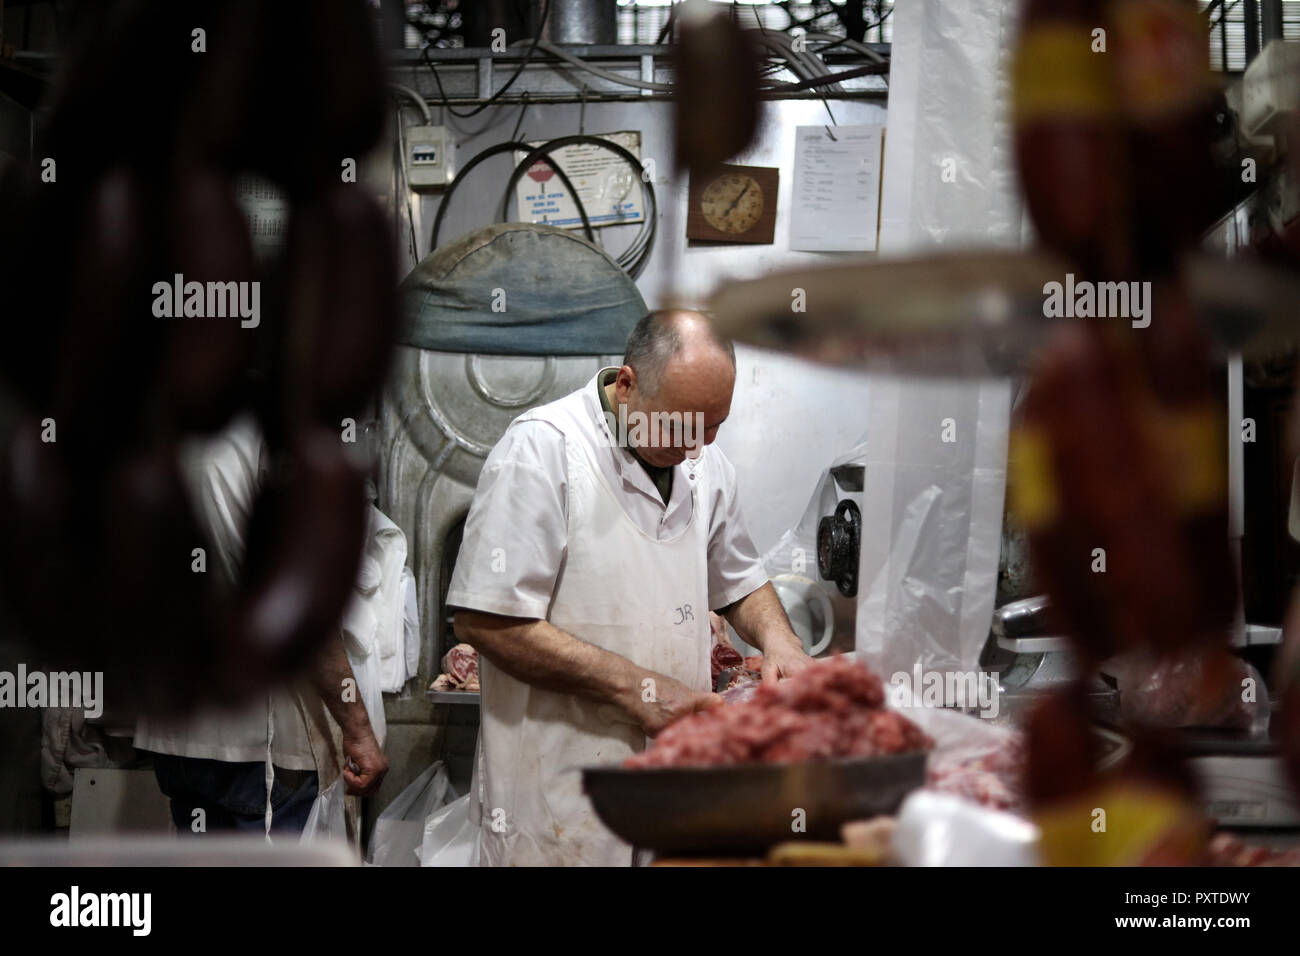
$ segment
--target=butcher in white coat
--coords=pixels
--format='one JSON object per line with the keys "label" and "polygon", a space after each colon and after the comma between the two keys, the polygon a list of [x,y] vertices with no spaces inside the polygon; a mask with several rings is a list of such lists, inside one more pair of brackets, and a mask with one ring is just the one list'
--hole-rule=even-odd
{"label": "butcher in white coat", "polygon": [[486,460],[469,514],[447,601],[456,610],[455,634],[480,652],[482,715],[471,812],[481,825],[481,862],[486,865],[631,865],[634,851],[602,826],[581,790],[580,766],[619,764],[675,719],[721,702],[710,686],[710,609],[722,614],[746,642],[764,651],[764,679],[786,677],[810,663],[776,596],[738,509],[733,467],[712,443],[729,414],[735,378],[734,350],[698,312],[666,311],[647,315],[630,335],[623,366],[604,369],[578,391],[517,418]]}

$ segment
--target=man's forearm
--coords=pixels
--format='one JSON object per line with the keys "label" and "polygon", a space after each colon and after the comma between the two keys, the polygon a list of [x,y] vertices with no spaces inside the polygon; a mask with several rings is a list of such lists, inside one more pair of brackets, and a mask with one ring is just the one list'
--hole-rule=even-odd
{"label": "man's forearm", "polygon": [[[339,725],[345,737],[355,737],[373,733],[368,715],[358,693],[355,678],[344,648],[342,633],[336,633],[323,647],[310,674],[311,683],[333,718]],[[351,679],[351,692],[347,695],[351,700],[345,699],[345,682]]]}
{"label": "man's forearm", "polygon": [[583,641],[543,620],[513,618],[470,611],[459,611],[454,618],[455,634],[508,674],[523,682],[550,690],[577,695],[599,702],[623,706],[640,692],[640,682],[649,672],[621,656]]}
{"label": "man's forearm", "polygon": [[791,628],[788,618],[772,585],[768,582],[745,597],[720,611],[745,642],[760,649],[765,655],[779,649],[793,648],[802,650],[802,646]]}

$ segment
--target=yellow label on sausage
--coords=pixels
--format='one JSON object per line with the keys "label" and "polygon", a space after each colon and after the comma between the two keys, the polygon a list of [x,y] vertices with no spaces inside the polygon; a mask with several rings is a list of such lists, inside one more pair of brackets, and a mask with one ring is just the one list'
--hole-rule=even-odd
{"label": "yellow label on sausage", "polygon": [[1043,527],[1054,521],[1059,509],[1059,500],[1053,466],[1050,440],[1043,430],[1029,426],[1022,426],[1012,432],[1009,442],[1009,472],[1008,491],[1012,513],[1024,529],[1032,531]]}
{"label": "yellow label on sausage", "polygon": [[1090,31],[1082,27],[1056,24],[1031,27],[1021,37],[1012,65],[1012,106],[1014,120],[1018,123],[1038,119],[1061,118],[1096,118],[1112,115],[1118,108],[1105,52],[1093,52],[1094,40]]}
{"label": "yellow label on sausage", "polygon": [[1226,451],[1227,436],[1224,422],[1216,410],[1208,406],[1199,406],[1170,415],[1164,421],[1165,435],[1173,464],[1174,502],[1177,510],[1182,513],[1203,511],[1222,505],[1227,494]]}
{"label": "yellow label on sausage", "polygon": [[1035,814],[1035,820],[1040,830],[1040,855],[1045,864],[1055,866],[1137,866],[1158,852],[1162,858],[1188,862],[1194,862],[1204,849],[1208,826],[1194,806],[1170,792],[1128,781],[1115,781],[1091,793]]}

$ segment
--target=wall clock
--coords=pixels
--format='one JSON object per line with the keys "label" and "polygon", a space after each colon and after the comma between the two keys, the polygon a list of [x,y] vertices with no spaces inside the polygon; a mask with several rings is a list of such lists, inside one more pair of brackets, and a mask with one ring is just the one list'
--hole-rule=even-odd
{"label": "wall clock", "polygon": [[687,239],[718,242],[769,244],[773,242],[779,177],[778,168],[726,165],[691,173],[688,202]]}

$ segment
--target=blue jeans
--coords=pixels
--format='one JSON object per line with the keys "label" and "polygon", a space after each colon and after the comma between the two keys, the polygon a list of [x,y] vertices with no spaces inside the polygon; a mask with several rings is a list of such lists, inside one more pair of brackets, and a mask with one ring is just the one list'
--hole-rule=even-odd
{"label": "blue jeans", "polygon": [[[179,834],[188,836],[217,831],[240,831],[265,832],[264,814],[266,799],[265,764],[260,762],[230,762],[153,753],[154,772],[160,788],[170,800],[171,813]],[[302,832],[319,791],[316,771],[295,771],[276,768],[271,797],[273,813],[272,832]],[[197,819],[203,819],[203,829],[195,830]],[[196,819],[195,810],[203,810],[202,816]]]}

